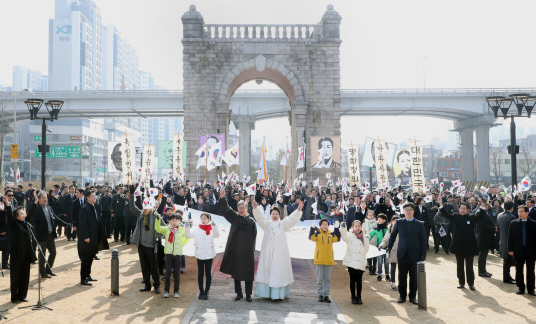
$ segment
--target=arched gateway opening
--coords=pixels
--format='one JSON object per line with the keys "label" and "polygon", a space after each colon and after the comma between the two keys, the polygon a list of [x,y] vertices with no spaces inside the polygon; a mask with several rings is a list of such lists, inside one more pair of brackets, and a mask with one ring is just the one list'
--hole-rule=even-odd
{"label": "arched gateway opening", "polygon": [[[311,136],[340,136],[340,108],[339,27],[342,17],[329,5],[319,24],[301,25],[241,25],[225,24],[219,25],[205,24],[201,15],[192,4],[188,11],[182,16],[183,28],[184,95],[185,139],[188,143],[187,175],[195,175],[197,159],[195,153],[199,146],[199,136],[214,134],[225,134],[225,140],[228,145],[229,125],[232,120],[240,128],[242,124],[254,122],[258,116],[265,116],[270,113],[269,109],[262,109],[238,115],[230,108],[230,101],[238,88],[247,81],[261,79],[275,83],[285,92],[290,104],[289,120],[291,127],[291,152],[297,152],[305,137],[309,162],[311,157],[310,140]],[[322,169],[308,169],[307,176],[309,180],[322,173]],[[208,174],[210,180],[216,179],[216,174],[214,170]],[[295,166],[297,154],[292,154],[291,166]],[[291,167],[293,175],[296,176],[295,168]],[[325,172],[337,171],[329,169]]]}

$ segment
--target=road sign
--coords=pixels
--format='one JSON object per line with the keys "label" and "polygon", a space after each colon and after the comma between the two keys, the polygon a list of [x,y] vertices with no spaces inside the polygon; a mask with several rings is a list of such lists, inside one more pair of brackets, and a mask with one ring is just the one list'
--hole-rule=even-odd
{"label": "road sign", "polygon": [[108,156],[103,156],[102,159],[104,160],[108,160]]}
{"label": "road sign", "polygon": [[[42,136],[34,136],[34,141],[40,141],[42,140]],[[46,136],[46,139],[49,140],[50,140],[50,136]]]}
{"label": "road sign", "polygon": [[107,165],[109,163],[106,161],[102,161],[103,166],[104,165]]}
{"label": "road sign", "polygon": [[[50,149],[48,153],[46,153],[46,157],[49,158],[78,158],[78,160],[81,156],[81,147],[71,146],[50,146]],[[39,153],[37,147],[35,151],[36,155],[36,158],[41,158],[41,153]]]}
{"label": "road sign", "polygon": [[69,140],[74,141],[80,141],[82,140],[82,136],[69,136]]}
{"label": "road sign", "polygon": [[19,157],[18,144],[11,144],[11,159],[18,159]]}

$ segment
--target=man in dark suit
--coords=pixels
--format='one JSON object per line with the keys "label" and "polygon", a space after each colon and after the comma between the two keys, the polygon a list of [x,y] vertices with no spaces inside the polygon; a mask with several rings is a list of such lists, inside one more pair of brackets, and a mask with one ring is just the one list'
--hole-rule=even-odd
{"label": "man in dark suit", "polygon": [[387,217],[387,223],[390,223],[391,219],[396,213],[391,205],[391,201],[390,197],[384,197],[380,203],[376,204],[375,209],[375,215],[377,216],[382,213],[386,215]]}
{"label": "man in dark suit", "polygon": [[403,207],[405,218],[397,220],[391,234],[387,251],[391,250],[396,240],[397,236],[399,236],[398,248],[397,255],[399,271],[399,290],[400,296],[399,303],[405,303],[407,294],[407,277],[409,272],[410,285],[409,294],[410,302],[416,305],[418,304],[416,299],[417,289],[417,261],[425,261],[427,250],[427,240],[425,232],[424,224],[413,217],[415,210],[415,205],[412,203],[406,203]]}
{"label": "man in dark suit", "polygon": [[[508,233],[508,253],[516,259],[516,281],[519,289],[515,294],[524,294],[526,287],[530,295],[536,296],[535,287],[535,270],[536,248],[536,221],[528,218],[529,212],[529,207],[523,205],[518,207],[518,214],[519,218],[511,222]],[[525,287],[523,271],[526,263],[526,278],[527,282]]]}
{"label": "man in dark suit", "polygon": [[[40,191],[37,193],[34,192],[34,201],[37,203],[32,203],[28,211],[28,217],[25,219],[33,225],[35,233],[34,233],[40,247],[41,253],[39,253],[39,270],[42,278],[50,278],[57,275],[52,270],[56,255],[56,250],[55,239],[57,238],[57,234],[55,230],[56,224],[61,224],[67,227],[71,226],[56,216],[51,208],[47,206],[48,198],[45,191]],[[47,261],[47,265],[45,268],[45,261],[44,257],[47,249],[49,252],[49,256]]]}
{"label": "man in dark suit", "polygon": [[501,213],[497,216],[497,224],[499,228],[500,238],[500,245],[499,249],[501,258],[503,258],[503,283],[515,284],[516,283],[513,279],[510,274],[510,268],[515,265],[514,257],[508,254],[508,248],[507,244],[508,240],[508,235],[509,227],[511,222],[516,219],[512,212],[514,208],[514,203],[511,201],[506,201],[504,204],[505,211]]}
{"label": "man in dark suit", "polygon": [[[75,193],[75,188],[72,184],[69,188],[69,193],[63,196],[62,202],[63,208],[64,221],[68,223],[72,223],[73,221],[73,203],[77,198],[76,194]],[[76,237],[76,232],[74,232],[74,236],[71,228],[66,228],[65,230],[65,234],[67,238],[68,241],[74,240]]]}
{"label": "man in dark suit", "polygon": [[84,200],[86,203],[80,209],[78,217],[77,229],[79,233],[78,248],[78,252],[81,262],[80,279],[81,277],[81,285],[91,286],[92,285],[90,281],[98,281],[91,277],[91,269],[92,263],[98,251],[104,249],[108,249],[107,237],[105,231],[105,226],[103,220],[100,218],[95,205],[96,199],[95,191],[89,190],[84,193]]}
{"label": "man in dark suit", "polygon": [[72,238],[73,242],[76,239],[79,214],[81,209],[86,203],[86,201],[84,197],[84,189],[78,188],[80,189],[76,189],[76,199],[73,201],[72,206],[72,217],[73,227]]}
{"label": "man in dark suit", "polygon": [[534,198],[530,197],[526,199],[526,204],[529,209],[529,218],[536,221],[536,207],[534,206],[535,202]]}

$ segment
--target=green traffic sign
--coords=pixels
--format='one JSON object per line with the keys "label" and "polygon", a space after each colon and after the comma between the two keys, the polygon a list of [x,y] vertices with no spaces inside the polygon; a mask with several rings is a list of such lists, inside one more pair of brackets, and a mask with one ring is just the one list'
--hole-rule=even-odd
{"label": "green traffic sign", "polygon": [[[34,136],[34,140],[36,141],[40,141],[42,140],[42,136]],[[50,140],[50,136],[47,136],[46,139],[49,140]]]}
{"label": "green traffic sign", "polygon": [[[69,146],[50,146],[50,149],[48,153],[46,153],[46,157],[49,158],[81,158],[81,151],[82,153],[81,147]],[[41,158],[41,153],[38,152],[38,148],[36,146],[35,151],[36,158]]]}

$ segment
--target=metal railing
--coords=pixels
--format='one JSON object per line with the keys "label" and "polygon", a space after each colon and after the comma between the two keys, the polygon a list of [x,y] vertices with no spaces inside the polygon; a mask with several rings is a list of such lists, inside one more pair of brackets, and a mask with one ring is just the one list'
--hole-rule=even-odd
{"label": "metal railing", "polygon": [[265,38],[284,39],[299,39],[317,37],[322,37],[322,24],[294,24],[290,25],[284,24],[204,24],[203,26],[205,38],[226,38],[249,39],[261,39]]}
{"label": "metal railing", "polygon": [[[528,93],[531,94],[536,93],[536,88],[431,88],[427,89],[417,88],[397,88],[393,89],[341,89],[341,95],[346,96],[356,95],[377,94],[428,94],[435,95],[439,94],[452,95],[483,94],[487,95],[496,94]],[[66,90],[64,91],[17,91],[9,93],[0,93],[0,97],[10,96],[14,93],[21,97],[27,97],[52,96],[60,98],[63,96],[82,95],[92,95],[96,96],[100,95],[121,96],[129,95],[134,96],[160,95],[169,96],[183,96],[183,90]],[[243,89],[235,91],[235,95],[284,95],[284,91],[277,89]]]}

